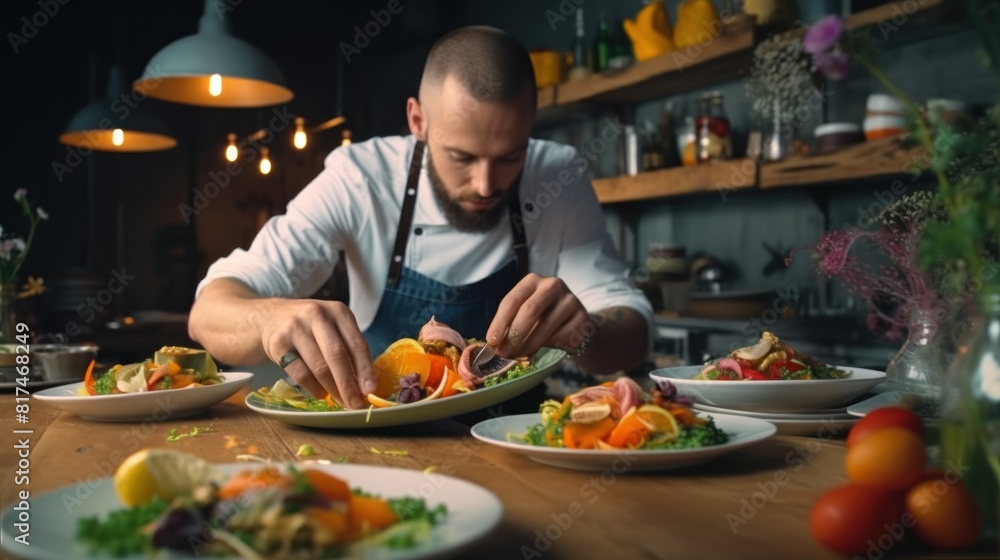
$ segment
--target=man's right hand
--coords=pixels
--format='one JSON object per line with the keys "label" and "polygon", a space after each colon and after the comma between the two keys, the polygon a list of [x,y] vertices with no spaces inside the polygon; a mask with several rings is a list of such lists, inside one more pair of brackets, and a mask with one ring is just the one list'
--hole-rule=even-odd
{"label": "man's right hand", "polygon": [[341,302],[316,300],[261,297],[242,282],[230,279],[218,279],[205,286],[192,308],[189,321],[189,335],[220,361],[231,364],[254,364],[266,359],[277,364],[290,350],[302,357],[288,364],[285,370],[295,382],[317,398],[330,394],[332,398],[348,407],[357,409],[366,407],[365,395],[374,391],[377,383],[369,348],[350,309]]}

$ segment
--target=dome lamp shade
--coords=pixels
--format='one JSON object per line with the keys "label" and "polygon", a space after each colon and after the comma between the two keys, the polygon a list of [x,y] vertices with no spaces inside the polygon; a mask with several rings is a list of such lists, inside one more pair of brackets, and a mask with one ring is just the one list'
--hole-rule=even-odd
{"label": "dome lamp shade", "polygon": [[64,144],[81,148],[109,152],[145,152],[165,150],[177,146],[177,141],[170,133],[166,126],[140,105],[125,103],[115,96],[125,93],[120,68],[116,66],[111,69],[111,73],[105,98],[86,105],[71,118],[65,132],[59,136],[59,141]]}
{"label": "dome lamp shade", "polygon": [[257,48],[231,34],[226,14],[231,8],[222,0],[206,0],[204,13],[200,20],[198,33],[177,40],[157,52],[148,63],[142,76],[132,85],[136,91],[163,101],[207,107],[226,108],[248,108],[278,105],[290,101],[295,96],[287,86],[281,70],[273,60]]}

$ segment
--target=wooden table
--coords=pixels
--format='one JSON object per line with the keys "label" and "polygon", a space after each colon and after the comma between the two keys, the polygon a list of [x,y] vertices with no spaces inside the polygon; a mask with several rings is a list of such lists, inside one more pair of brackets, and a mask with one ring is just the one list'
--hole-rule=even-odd
{"label": "wooden table", "polygon": [[[475,545],[474,557],[489,559],[542,558],[556,559],[629,558],[697,559],[706,558],[839,558],[812,541],[808,527],[809,506],[825,489],[845,481],[843,437],[830,439],[778,436],[700,467],[652,473],[583,472],[550,467],[473,439],[464,425],[450,420],[396,428],[348,432],[301,428],[270,420],[244,407],[242,392],[199,416],[156,423],[97,423],[54,410],[32,400],[29,424],[18,424],[14,418],[14,395],[0,394],[0,428],[7,442],[15,429],[30,429],[30,492],[33,497],[56,487],[110,475],[127,454],[142,447],[171,447],[220,463],[236,462],[236,455],[249,452],[278,461],[296,461],[295,451],[303,444],[313,445],[317,459],[418,469],[431,467],[488,488],[501,498],[506,512],[499,527]],[[4,475],[2,503],[5,508],[15,499],[14,473],[18,461],[9,443],[4,445],[0,467]],[[186,433],[193,426],[212,428],[203,435],[169,443],[165,440],[171,428]],[[406,455],[375,454],[371,449],[407,451]]]}

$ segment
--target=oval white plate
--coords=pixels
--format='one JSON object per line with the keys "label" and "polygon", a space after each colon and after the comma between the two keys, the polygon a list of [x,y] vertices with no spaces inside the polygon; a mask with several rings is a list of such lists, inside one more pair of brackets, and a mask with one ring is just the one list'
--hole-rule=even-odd
{"label": "oval white plate", "polygon": [[777,427],[777,433],[781,435],[799,435],[826,438],[844,434],[860,419],[845,412],[820,412],[807,414],[775,413],[744,411],[728,409],[695,403],[693,407],[697,411],[713,414],[721,413],[764,420],[773,424]]}
{"label": "oval white plate", "polygon": [[541,423],[541,414],[523,414],[488,419],[473,426],[471,432],[474,437],[486,443],[514,451],[540,463],[571,469],[598,471],[613,469],[617,475],[619,468],[625,472],[635,472],[674,469],[701,464],[727,453],[763,441],[776,433],[776,426],[763,420],[727,415],[713,414],[716,426],[731,436],[726,444],[693,449],[683,449],[612,451],[545,447],[507,441],[507,434],[524,434],[530,426]]}
{"label": "oval white plate", "polygon": [[921,416],[927,418],[938,418],[940,414],[940,400],[927,396],[912,393],[893,391],[881,393],[863,401],[853,404],[847,408],[847,413],[860,418],[878,408],[890,406],[896,406],[918,411]]}
{"label": "oval white plate", "polygon": [[842,405],[863,394],[885,379],[885,373],[868,369],[840,366],[836,367],[851,373],[848,378],[825,380],[752,380],[742,381],[698,380],[692,379],[703,366],[683,366],[655,370],[649,374],[654,381],[670,380],[680,394],[692,396],[698,403],[725,408],[749,411],[774,412],[798,412],[831,408]]}
{"label": "oval white plate", "polygon": [[435,400],[383,408],[370,409],[349,410],[330,412],[307,412],[292,410],[288,407],[275,407],[252,395],[248,395],[245,402],[252,410],[288,424],[310,427],[352,429],[404,425],[447,418],[487,408],[515,397],[533,388],[556,370],[566,355],[564,351],[546,348],[536,353],[532,360],[538,369],[525,376],[490,387],[483,387],[470,392]]}
{"label": "oval white plate", "polygon": [[32,396],[56,409],[72,413],[89,420],[116,422],[134,422],[148,419],[159,420],[189,416],[202,412],[231,396],[250,383],[254,374],[247,372],[219,372],[224,381],[220,384],[197,387],[123,394],[79,396],[78,391],[83,385],[83,381],[39,391]]}
{"label": "oval white plate", "polygon": [[[338,464],[312,466],[342,478],[352,487],[388,498],[414,496],[419,488],[428,485],[434,490],[431,497],[426,499],[428,506],[433,507],[443,503],[449,512],[445,522],[435,527],[428,536],[412,549],[377,548],[360,551],[358,557],[375,557],[386,560],[436,558],[452,554],[486,534],[498,524],[503,514],[502,504],[492,492],[466,481],[439,474],[380,466]],[[32,498],[30,545],[24,546],[13,540],[19,533],[14,527],[18,512],[9,507],[2,514],[2,548],[24,559],[85,558],[96,560],[113,560],[113,556],[92,556],[75,538],[78,519],[99,514],[103,520],[110,512],[124,507],[117,496],[110,477],[96,482],[92,481],[62,488]],[[224,472],[231,473],[252,467],[244,462],[218,466]],[[165,554],[155,557],[161,560],[190,560],[197,557],[175,553]],[[80,496],[90,496],[71,509],[63,503],[64,496]],[[115,560],[137,560],[147,558],[143,555],[133,555]]]}

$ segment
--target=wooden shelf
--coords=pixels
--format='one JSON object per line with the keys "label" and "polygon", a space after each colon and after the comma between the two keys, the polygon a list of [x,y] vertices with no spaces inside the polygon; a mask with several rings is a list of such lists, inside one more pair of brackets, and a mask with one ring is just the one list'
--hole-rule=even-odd
{"label": "wooden shelf", "polygon": [[637,175],[593,179],[593,185],[600,203],[605,204],[644,200],[702,193],[716,192],[722,197],[731,191],[756,187],[758,166],[752,159],[740,159],[728,161],[721,161],[703,165],[662,169],[641,173]]}
{"label": "wooden shelf", "polygon": [[916,169],[923,167],[923,148],[904,146],[899,136],[861,143],[832,153],[806,156],[793,156],[780,162],[766,163],[760,167],[759,187],[763,189],[798,186],[805,186],[836,182],[873,179],[895,176],[913,175]]}

